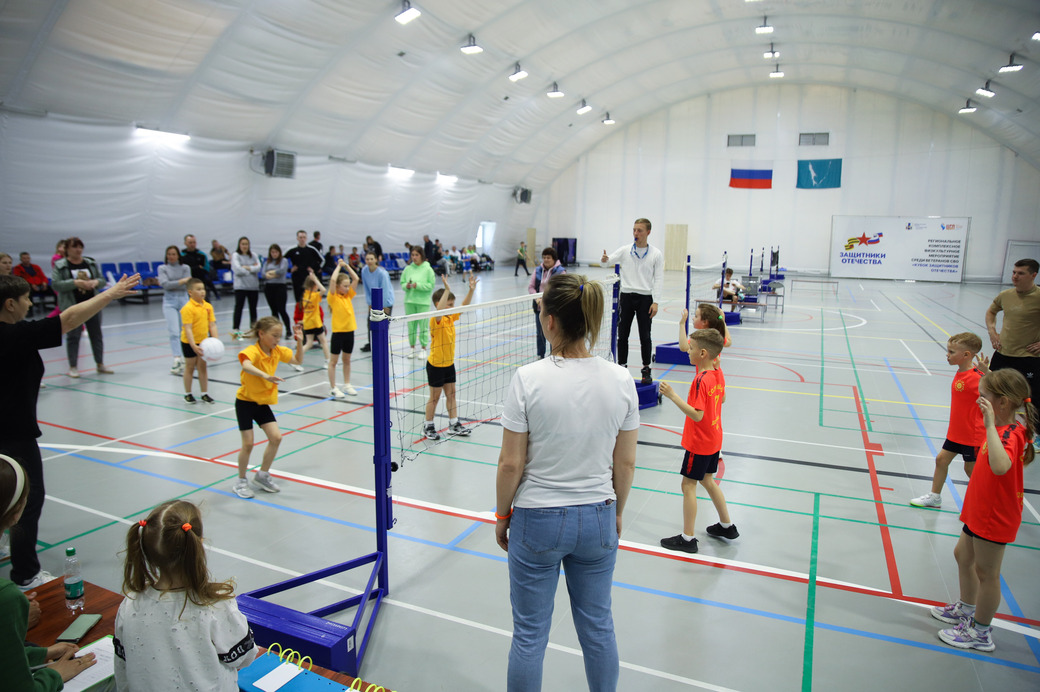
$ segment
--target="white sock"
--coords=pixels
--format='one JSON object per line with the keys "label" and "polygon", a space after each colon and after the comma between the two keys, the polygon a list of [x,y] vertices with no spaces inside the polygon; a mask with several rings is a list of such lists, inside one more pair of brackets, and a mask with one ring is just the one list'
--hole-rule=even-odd
{"label": "white sock", "polygon": [[454,425],[458,424],[459,421],[458,418],[450,418],[449,421],[450,425]]}
{"label": "white sock", "polygon": [[681,534],[681,535],[683,539],[687,542],[690,542],[694,540],[694,536],[689,536],[684,533]]}
{"label": "white sock", "polygon": [[734,525],[731,521],[730,523],[719,522],[721,527],[724,528],[728,528]]}
{"label": "white sock", "polygon": [[208,395],[207,391],[201,391],[200,395],[202,396],[206,396]]}
{"label": "white sock", "polygon": [[429,428],[433,428],[434,424],[433,420],[426,420],[425,423],[425,427]]}

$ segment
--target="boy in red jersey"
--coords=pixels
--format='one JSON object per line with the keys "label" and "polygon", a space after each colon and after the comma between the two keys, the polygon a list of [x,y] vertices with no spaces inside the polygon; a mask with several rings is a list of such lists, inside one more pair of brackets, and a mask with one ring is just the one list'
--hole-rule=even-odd
{"label": "boy in red jersey", "polygon": [[[984,440],[985,432],[978,404],[978,384],[981,377],[989,371],[987,358],[979,354],[982,349],[981,337],[969,332],[950,336],[947,347],[947,362],[959,369],[952,382],[949,424],[946,439],[935,459],[935,469],[930,492],[910,500],[910,504],[917,507],[939,508],[941,504],[941,491],[946,480],[950,464],[957,455],[961,455],[965,463],[965,473],[970,478],[975,463],[977,450]],[[973,358],[977,364],[973,368]]]}
{"label": "boy in red jersey", "polygon": [[687,401],[683,401],[671,386],[661,380],[659,387],[661,395],[672,400],[686,416],[681,446],[686,450],[681,468],[683,501],[683,533],[660,540],[665,549],[694,553],[698,551],[697,540],[694,536],[697,507],[696,491],[699,483],[710,497],[719,515],[720,522],[706,528],[709,536],[732,539],[737,538],[739,534],[735,525],[731,522],[724,495],[712,477],[718,468],[722,440],[721,407],[725,400],[725,382],[721,372],[714,367],[714,359],[720,354],[723,347],[723,337],[715,329],[699,329],[690,334],[688,351],[691,364],[697,367],[697,373],[691,385]]}

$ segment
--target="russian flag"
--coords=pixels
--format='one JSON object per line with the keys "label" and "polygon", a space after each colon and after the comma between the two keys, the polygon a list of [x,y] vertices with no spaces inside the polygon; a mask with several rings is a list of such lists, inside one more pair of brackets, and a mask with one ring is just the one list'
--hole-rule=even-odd
{"label": "russian flag", "polygon": [[772,189],[773,165],[771,161],[764,162],[746,161],[740,162],[732,162],[731,169],[731,174],[729,186],[733,188],[754,189]]}

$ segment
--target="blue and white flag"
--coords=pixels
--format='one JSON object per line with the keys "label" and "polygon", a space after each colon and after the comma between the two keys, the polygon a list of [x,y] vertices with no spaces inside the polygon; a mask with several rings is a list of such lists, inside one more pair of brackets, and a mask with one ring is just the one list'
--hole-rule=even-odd
{"label": "blue and white flag", "polygon": [[839,188],[841,184],[842,159],[818,159],[816,160],[798,160],[797,188],[814,189]]}

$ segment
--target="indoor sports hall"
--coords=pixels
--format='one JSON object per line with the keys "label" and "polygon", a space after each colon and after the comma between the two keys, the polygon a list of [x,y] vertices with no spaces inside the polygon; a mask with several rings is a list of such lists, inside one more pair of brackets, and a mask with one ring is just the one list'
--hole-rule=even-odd
{"label": "indoor sports hall", "polygon": [[[497,488],[506,396],[517,370],[540,359],[535,301],[555,263],[602,286],[609,303],[592,353],[628,367],[641,403],[634,483],[624,511],[611,592],[623,690],[898,690],[1012,692],[1040,689],[1040,462],[1024,467],[1020,527],[1005,549],[984,547],[982,563],[1002,554],[992,651],[947,646],[931,609],[962,598],[955,552],[980,494],[999,484],[992,473],[972,487],[960,456],[930,508],[910,504],[926,496],[953,420],[965,411],[947,349],[950,337],[970,331],[982,340],[982,354],[1040,374],[1040,287],[1024,278],[1040,258],[1040,1],[1024,0],[9,0],[0,3],[0,290],[30,282],[31,311],[21,297],[0,300],[0,351],[6,395],[0,402],[0,453],[40,448],[43,463],[0,460],[0,499],[22,465],[47,481],[35,564],[27,520],[0,538],[0,601],[27,605],[15,588],[63,573],[66,548],[76,547],[87,583],[114,593],[122,588],[127,531],[172,497],[200,505],[212,577],[235,580],[236,602],[260,644],[277,640],[267,628],[344,657],[323,667],[396,692],[505,690],[514,628],[508,557],[496,541]],[[695,526],[700,552],[665,549],[661,539],[683,539],[683,412],[659,388],[687,397],[698,371],[677,351],[682,313],[704,303],[719,304],[732,341],[719,356],[726,386],[718,483],[740,536],[716,539],[707,530],[727,530],[702,486]],[[256,426],[248,478],[280,484],[280,492],[252,492],[237,470],[244,443],[235,406],[244,371],[237,355],[252,346],[253,311],[347,341],[347,303],[356,318],[349,379],[338,366],[331,382],[321,347],[308,350],[299,369],[279,364],[274,418],[283,436],[268,477],[257,474],[269,444]],[[417,273],[454,291],[457,418],[450,413],[445,388],[430,430],[431,371],[425,336],[435,302]],[[568,692],[589,687],[565,580],[559,580],[542,689]],[[220,354],[186,399],[181,331],[189,289],[212,305]],[[618,360],[615,328],[623,303],[656,306],[649,333],[654,359],[643,364],[638,318],[627,339],[628,361]],[[343,263],[378,277],[387,314],[372,311],[364,285],[315,302]],[[96,318],[37,349],[37,338],[87,305],[107,304]],[[1018,488],[1004,483],[995,520],[1017,519]],[[574,396],[553,413],[591,412],[612,398]],[[607,459],[572,444],[576,468]],[[38,351],[44,367],[33,429]],[[19,620],[0,635],[23,642]],[[288,579],[298,588],[267,592]]]}
{"label": "indoor sports hall", "polygon": [[[727,380],[721,482],[741,538],[731,542],[703,537],[698,555],[668,552],[657,544],[681,525],[679,478],[681,413],[670,403],[642,410],[636,476],[626,513],[613,595],[623,688],[740,690],[904,688],[908,679],[926,676],[918,689],[1034,689],[1040,677],[1037,620],[1040,603],[1032,578],[1040,548],[1040,489],[1034,467],[1027,468],[1024,524],[1004,561],[1004,595],[995,653],[962,652],[943,645],[924,606],[956,598],[957,580],[952,551],[961,526],[956,509],[967,480],[954,466],[943,509],[918,509],[908,505],[930,482],[934,455],[945,434],[950,372],[944,356],[947,337],[960,331],[983,331],[982,316],[998,286],[842,280],[834,283],[795,282],[781,316],[732,327],[733,346],[722,353]],[[77,544],[89,579],[116,591],[122,582],[118,549],[128,526],[165,498],[186,497],[203,506],[214,574],[235,577],[240,593],[372,551],[374,539],[371,367],[367,354],[355,353],[353,381],[360,394],[345,401],[330,400],[320,351],[308,352],[304,373],[287,371],[276,410],[284,437],[274,471],[284,490],[245,501],[230,493],[239,441],[232,403],[239,381],[235,341],[211,371],[212,405],[185,406],[179,378],[167,375],[164,324],[156,306],[122,305],[104,313],[114,377],[85,371],[77,382],[64,376],[61,350],[44,353],[48,371],[39,401],[49,494],[41,532],[43,567],[60,572],[63,545]],[[476,427],[472,436],[442,442],[393,473],[395,527],[389,532],[390,595],[379,615],[362,673],[392,689],[501,689],[511,626],[505,555],[495,544],[491,514],[501,428],[493,420]],[[528,303],[490,331],[467,313],[459,326],[460,383],[503,365],[481,360],[483,341],[498,334],[513,345],[509,369],[534,360],[534,328]],[[585,679],[562,585],[545,667],[552,689],[581,689]],[[334,577],[285,597],[286,604],[305,610],[364,587],[355,579]],[[655,342],[676,340],[684,287],[668,276],[668,299],[653,324]],[[497,269],[481,277],[475,303],[511,297],[527,283]],[[690,366],[654,364],[654,377],[685,391],[694,374]],[[391,343],[394,370],[408,391],[407,343]],[[713,273],[693,273],[693,293],[709,294]],[[698,531],[716,519],[708,502],[700,512]],[[228,322],[224,301],[217,303],[219,324]],[[578,268],[601,277],[606,269]]]}

